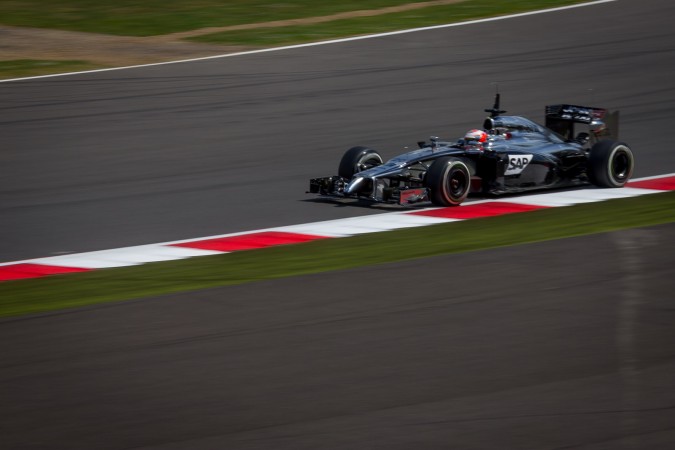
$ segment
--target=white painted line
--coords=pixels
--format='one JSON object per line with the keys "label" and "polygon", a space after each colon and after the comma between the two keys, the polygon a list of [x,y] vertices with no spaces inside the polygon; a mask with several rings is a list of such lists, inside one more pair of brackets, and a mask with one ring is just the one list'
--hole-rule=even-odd
{"label": "white painted line", "polygon": [[89,269],[99,269],[125,267],[142,264],[138,262],[132,262],[107,259],[100,257],[91,256],[85,253],[86,254],[78,254],[78,258],[52,257],[44,258],[27,261],[27,263],[34,264],[39,264],[52,266],[78,268]]}
{"label": "white painted line", "polygon": [[562,206],[569,206],[577,204],[597,202],[607,200],[631,197],[641,195],[657,193],[665,191],[624,187],[615,189],[591,189],[572,191],[555,192],[551,193],[529,195],[521,197],[509,198],[501,198],[495,201],[529,205],[553,207]]}
{"label": "white painted line", "polygon": [[209,236],[197,238],[193,238],[166,242],[156,245],[169,245],[190,243],[208,240],[219,239],[247,235],[251,234],[264,232],[271,231],[271,229],[261,229],[259,230],[230,233]]}
{"label": "white painted line", "polygon": [[[25,263],[94,269],[130,266],[149,262],[173,260],[199,256],[223,254],[228,252],[171,246],[172,244],[196,242],[225,237],[241,236],[272,231],[304,234],[327,237],[345,237],[354,235],[458,221],[462,219],[421,216],[413,213],[440,209],[436,207],[424,208],[340,219],[219,235],[153,244],[48,257],[0,263],[0,267]],[[464,205],[473,205],[482,203],[501,202],[553,207],[595,202],[606,200],[667,192],[668,191],[628,187],[613,189],[589,188],[581,190],[554,192],[516,197],[506,197],[468,202]],[[673,177],[675,173],[632,179],[633,182]]]}
{"label": "white painted line", "polygon": [[122,70],[201,61],[216,59],[281,51],[361,40],[385,37],[403,34],[485,23],[535,15],[555,12],[613,2],[618,0],[596,0],[590,2],[527,12],[495,17],[424,27],[359,36],[278,47],[224,54],[181,60],[138,65],[56,74],[0,80],[0,83],[14,81],[22,81],[56,77]]}
{"label": "white painted line", "polygon": [[158,244],[147,245],[66,255],[41,258],[24,261],[28,263],[91,269],[132,266],[145,263],[183,259],[198,256],[205,256],[225,253],[226,252],[175,247]]}
{"label": "white painted line", "polygon": [[496,201],[539,206],[555,207],[560,206],[570,206],[578,204],[597,202],[614,199],[664,192],[656,190],[631,188],[625,187],[614,189],[590,189],[574,191],[569,191],[530,195],[522,197],[510,198],[502,198]]}
{"label": "white painted line", "polygon": [[667,174],[657,175],[639,178],[631,178],[628,183],[634,182],[651,180],[658,179],[666,178],[670,177],[675,176],[675,173],[669,173]]}
{"label": "white painted line", "polygon": [[582,191],[584,193],[584,197],[593,199],[593,201],[601,201],[621,198],[625,198],[656,193],[662,193],[662,190],[643,189],[635,188],[625,187],[623,188],[609,188],[605,189],[599,188]]}
{"label": "white painted line", "polygon": [[313,224],[297,225],[278,228],[276,231],[280,231],[294,233],[303,233],[335,238],[352,236],[360,234],[371,233],[382,231],[386,231],[399,228],[407,228],[419,226],[432,225],[438,223],[445,223],[450,222],[445,219],[429,218],[434,220],[428,220],[423,222],[419,221],[417,225],[410,224],[400,225],[396,228],[393,228],[358,226],[341,222],[329,223],[331,222]]}
{"label": "white painted line", "polygon": [[331,222],[319,222],[317,223],[305,224],[286,226],[273,229],[274,231],[294,233],[314,235],[319,236],[332,238],[347,237],[353,234],[345,229],[340,227],[336,224],[332,224]]}
{"label": "white painted line", "polygon": [[311,234],[332,237],[343,237],[361,234],[372,233],[412,227],[416,227],[441,223],[446,223],[458,220],[458,219],[437,218],[411,215],[407,213],[394,212],[374,215],[350,218],[285,227],[275,228],[274,231],[279,231]]}

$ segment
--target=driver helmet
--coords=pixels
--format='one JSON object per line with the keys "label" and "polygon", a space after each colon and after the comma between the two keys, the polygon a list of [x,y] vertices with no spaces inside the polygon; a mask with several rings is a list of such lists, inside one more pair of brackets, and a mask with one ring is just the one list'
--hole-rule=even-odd
{"label": "driver helmet", "polygon": [[464,140],[468,143],[474,142],[485,143],[488,139],[488,135],[485,131],[477,129],[472,129],[465,134]]}

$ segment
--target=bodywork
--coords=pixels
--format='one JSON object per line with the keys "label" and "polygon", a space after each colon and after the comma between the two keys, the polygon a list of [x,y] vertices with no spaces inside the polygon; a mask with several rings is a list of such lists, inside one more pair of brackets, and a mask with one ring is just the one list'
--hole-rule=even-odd
{"label": "bodywork", "polygon": [[[329,197],[352,198],[405,205],[429,200],[429,188],[425,183],[425,176],[431,165],[438,158],[448,156],[460,159],[469,169],[471,177],[471,192],[496,195],[585,184],[589,182],[588,171],[589,148],[600,139],[617,138],[618,130],[618,113],[610,114],[606,109],[563,104],[546,106],[546,127],[524,117],[504,115],[500,108],[498,96],[494,108],[486,111],[492,114],[484,120],[483,127],[489,138],[483,143],[461,139],[451,142],[433,138],[428,142],[418,142],[419,148],[400,155],[380,165],[355,173],[351,179],[336,176],[311,179],[309,192]],[[585,130],[576,135],[575,126],[583,126]]]}

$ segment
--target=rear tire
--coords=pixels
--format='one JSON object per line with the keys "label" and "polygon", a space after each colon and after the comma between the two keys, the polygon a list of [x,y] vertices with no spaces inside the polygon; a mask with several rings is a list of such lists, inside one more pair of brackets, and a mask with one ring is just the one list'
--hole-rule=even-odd
{"label": "rear tire", "polygon": [[634,167],[634,158],[631,150],[625,143],[608,140],[604,140],[594,144],[590,151],[588,173],[590,179],[592,183],[600,187],[613,188],[619,188],[624,186],[628,181],[632,175]]}
{"label": "rear tire", "polygon": [[382,158],[376,151],[366,147],[352,147],[345,153],[340,162],[338,172],[339,176],[346,179],[351,179],[354,174],[382,164],[383,162]]}
{"label": "rear tire", "polygon": [[469,193],[471,186],[471,177],[469,169],[465,163],[459,159],[452,157],[441,157],[434,161],[430,167],[426,175],[426,185],[430,191],[430,198],[433,204],[439,206],[455,206],[460,204],[465,200]]}

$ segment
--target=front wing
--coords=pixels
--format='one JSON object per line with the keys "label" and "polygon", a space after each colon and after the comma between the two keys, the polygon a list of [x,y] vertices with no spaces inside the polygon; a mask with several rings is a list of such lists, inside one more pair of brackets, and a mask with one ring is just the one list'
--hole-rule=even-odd
{"label": "front wing", "polygon": [[427,188],[412,188],[408,189],[390,188],[385,185],[384,181],[375,179],[373,182],[374,186],[371,192],[367,194],[346,194],[345,188],[349,181],[339,176],[316,178],[310,180],[310,187],[308,193],[317,194],[324,197],[339,198],[351,198],[383,203],[406,205],[427,201],[429,201],[429,192]]}

